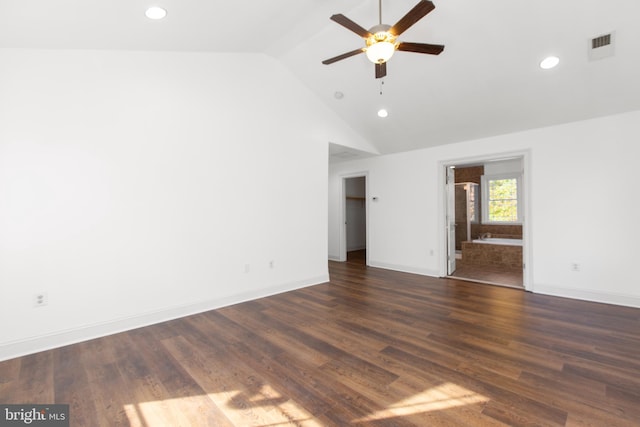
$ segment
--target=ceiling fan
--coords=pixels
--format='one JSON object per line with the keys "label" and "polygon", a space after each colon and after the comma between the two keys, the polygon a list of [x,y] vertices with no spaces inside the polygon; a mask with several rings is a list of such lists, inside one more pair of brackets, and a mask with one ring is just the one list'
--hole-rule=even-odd
{"label": "ceiling fan", "polygon": [[393,26],[382,24],[381,0],[379,0],[379,24],[371,27],[368,31],[342,14],[333,14],[330,19],[362,37],[365,41],[366,47],[360,48],[323,61],[322,63],[328,65],[346,58],[365,52],[369,60],[375,64],[375,78],[381,78],[387,76],[386,63],[396,50],[436,55],[440,54],[444,49],[444,45],[405,42],[397,41],[397,37],[434,9],[435,5],[430,0],[422,0]]}

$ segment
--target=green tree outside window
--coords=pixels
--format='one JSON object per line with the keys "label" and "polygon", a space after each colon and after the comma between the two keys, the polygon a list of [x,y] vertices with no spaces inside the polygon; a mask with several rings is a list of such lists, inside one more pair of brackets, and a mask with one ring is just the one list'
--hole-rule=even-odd
{"label": "green tree outside window", "polygon": [[489,216],[489,220],[493,222],[518,222],[518,204],[517,179],[513,178],[503,179],[489,180],[488,208]]}

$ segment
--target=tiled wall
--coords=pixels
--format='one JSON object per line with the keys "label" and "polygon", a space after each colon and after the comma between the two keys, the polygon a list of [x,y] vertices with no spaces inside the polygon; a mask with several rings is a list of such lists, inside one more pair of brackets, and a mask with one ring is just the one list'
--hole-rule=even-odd
{"label": "tiled wall", "polygon": [[486,266],[514,269],[522,269],[522,246],[498,245],[483,243],[462,242],[462,258],[461,263],[465,265]]}
{"label": "tiled wall", "polygon": [[473,182],[474,183],[480,184],[481,177],[484,173],[484,166],[476,166],[472,167],[457,167],[455,170],[455,183]]}

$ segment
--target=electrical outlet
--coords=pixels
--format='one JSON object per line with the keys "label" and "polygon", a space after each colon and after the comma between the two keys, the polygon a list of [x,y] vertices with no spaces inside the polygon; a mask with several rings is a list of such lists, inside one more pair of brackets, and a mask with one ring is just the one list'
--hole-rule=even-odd
{"label": "electrical outlet", "polygon": [[276,266],[275,265],[274,260],[270,260],[272,261],[269,261],[269,268],[272,269]]}
{"label": "electrical outlet", "polygon": [[33,303],[34,307],[40,307],[48,305],[48,295],[46,292],[42,292],[34,295],[33,299]]}
{"label": "electrical outlet", "polygon": [[580,270],[580,264],[576,263],[572,263],[571,266],[571,270],[575,272],[581,271]]}
{"label": "electrical outlet", "polygon": [[249,273],[250,271],[250,263],[249,265],[248,263],[244,265],[244,271],[245,273]]}

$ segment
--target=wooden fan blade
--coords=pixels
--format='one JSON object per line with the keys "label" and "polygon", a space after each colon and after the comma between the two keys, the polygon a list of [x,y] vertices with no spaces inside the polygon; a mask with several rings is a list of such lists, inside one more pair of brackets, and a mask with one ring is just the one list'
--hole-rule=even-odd
{"label": "wooden fan blade", "polygon": [[379,64],[376,63],[375,66],[375,77],[376,79],[380,78],[385,77],[387,73],[386,68],[386,62]]}
{"label": "wooden fan blade", "polygon": [[434,9],[435,5],[430,1],[426,0],[422,0],[393,26],[388,31],[398,37],[401,34]]}
{"label": "wooden fan blade", "polygon": [[402,51],[421,53],[436,55],[440,54],[444,49],[444,45],[427,44],[423,43],[400,42],[398,45],[397,50]]}
{"label": "wooden fan blade", "polygon": [[330,19],[364,38],[368,38],[372,35],[369,31],[365,29],[358,24],[341,14],[335,14],[330,17]]}
{"label": "wooden fan blade", "polygon": [[355,50],[354,50],[337,56],[326,60],[322,61],[323,64],[328,65],[341,60],[364,52],[365,50],[364,48],[360,48]]}

